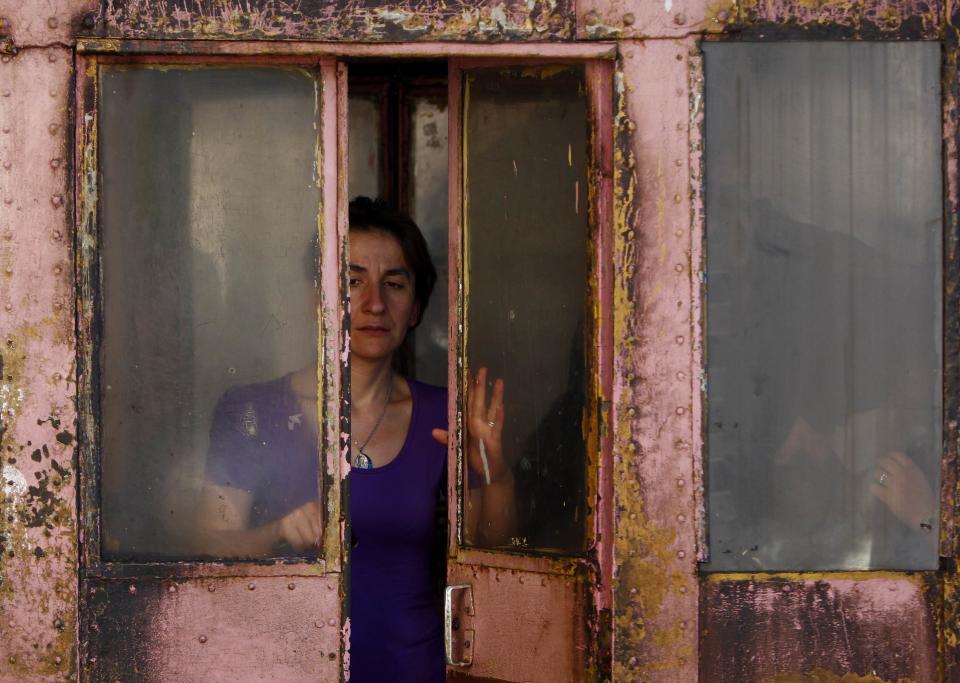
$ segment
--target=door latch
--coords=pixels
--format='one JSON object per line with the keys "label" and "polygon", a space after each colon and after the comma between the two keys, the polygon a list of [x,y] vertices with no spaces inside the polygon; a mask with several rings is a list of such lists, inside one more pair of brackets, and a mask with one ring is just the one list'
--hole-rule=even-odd
{"label": "door latch", "polygon": [[[454,615],[454,592],[463,591],[462,601],[459,603],[463,614],[474,615],[472,588],[470,584],[458,584],[445,587],[444,599],[444,640],[446,661],[448,665],[460,667],[467,667],[472,664],[474,645],[474,631],[471,629],[460,631],[460,617]],[[453,635],[454,630],[463,635],[459,640],[459,653],[454,653],[455,645]],[[455,654],[460,654],[461,658],[456,658]]]}

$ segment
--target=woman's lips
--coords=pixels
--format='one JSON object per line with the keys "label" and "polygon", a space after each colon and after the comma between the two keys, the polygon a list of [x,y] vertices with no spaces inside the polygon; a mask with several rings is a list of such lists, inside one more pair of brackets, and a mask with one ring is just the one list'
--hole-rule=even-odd
{"label": "woman's lips", "polygon": [[356,328],[357,331],[366,334],[376,336],[381,336],[389,334],[389,329],[384,327],[376,326],[361,326]]}

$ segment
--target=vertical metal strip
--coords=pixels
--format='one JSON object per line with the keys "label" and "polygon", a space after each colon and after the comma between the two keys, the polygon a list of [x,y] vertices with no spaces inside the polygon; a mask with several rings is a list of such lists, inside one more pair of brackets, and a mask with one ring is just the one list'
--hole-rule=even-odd
{"label": "vertical metal strip", "polygon": [[463,473],[461,451],[462,417],[459,410],[459,399],[463,374],[463,333],[465,322],[465,305],[462,214],[463,171],[461,150],[462,138],[462,69],[459,61],[451,59],[448,63],[448,298],[449,305],[448,324],[448,423],[451,428],[448,443],[448,523],[449,527],[448,546],[449,556],[454,556],[463,543],[463,503],[461,493],[463,486]]}

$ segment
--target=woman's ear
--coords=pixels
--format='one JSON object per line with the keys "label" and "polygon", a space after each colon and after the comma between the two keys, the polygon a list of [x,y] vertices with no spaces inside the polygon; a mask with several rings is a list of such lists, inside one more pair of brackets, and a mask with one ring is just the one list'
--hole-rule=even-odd
{"label": "woman's ear", "polygon": [[418,325],[421,319],[421,311],[419,301],[415,301],[411,311],[411,315],[408,324],[408,329],[412,329]]}

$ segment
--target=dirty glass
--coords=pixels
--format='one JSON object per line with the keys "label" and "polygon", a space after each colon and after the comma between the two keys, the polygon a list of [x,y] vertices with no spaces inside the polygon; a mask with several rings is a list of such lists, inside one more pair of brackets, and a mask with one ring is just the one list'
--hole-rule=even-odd
{"label": "dirty glass", "polygon": [[410,214],[423,233],[437,272],[437,281],[428,307],[414,335],[415,375],[419,380],[442,386],[447,385],[448,291],[447,237],[448,229],[448,188],[447,99],[445,95],[425,96],[409,96],[407,104],[409,115],[409,173],[410,185],[409,192]]}
{"label": "dirty glass", "polygon": [[363,196],[374,198],[381,196],[381,150],[383,145],[380,128],[381,112],[381,99],[376,95],[354,94],[349,97],[348,106],[348,189],[350,197]]}
{"label": "dirty glass", "polygon": [[935,43],[705,44],[709,565],[710,570],[934,569],[937,565],[938,503],[942,413],[942,229],[939,46]]}
{"label": "dirty glass", "polygon": [[[584,549],[585,493],[585,441],[582,429],[586,386],[584,327],[586,307],[588,248],[587,167],[587,108],[582,70],[563,68],[534,68],[515,70],[481,70],[469,73],[466,82],[464,134],[466,277],[467,294],[466,357],[472,371],[488,368],[491,377],[504,379],[502,454],[513,475],[515,491],[513,503],[489,495],[483,470],[475,462],[467,479],[467,540],[474,545],[575,552]],[[497,523],[514,518],[508,536],[497,532]],[[467,438],[467,451],[476,448],[476,437]]]}
{"label": "dirty glass", "polygon": [[102,185],[102,341],[100,353],[102,556],[108,560],[216,557],[308,556],[316,554],[316,544],[282,536],[276,521],[303,505],[319,525],[318,497],[316,243],[320,198],[316,166],[318,138],[317,80],[312,72],[275,68],[180,69],[116,67],[102,70],[100,125]]}

